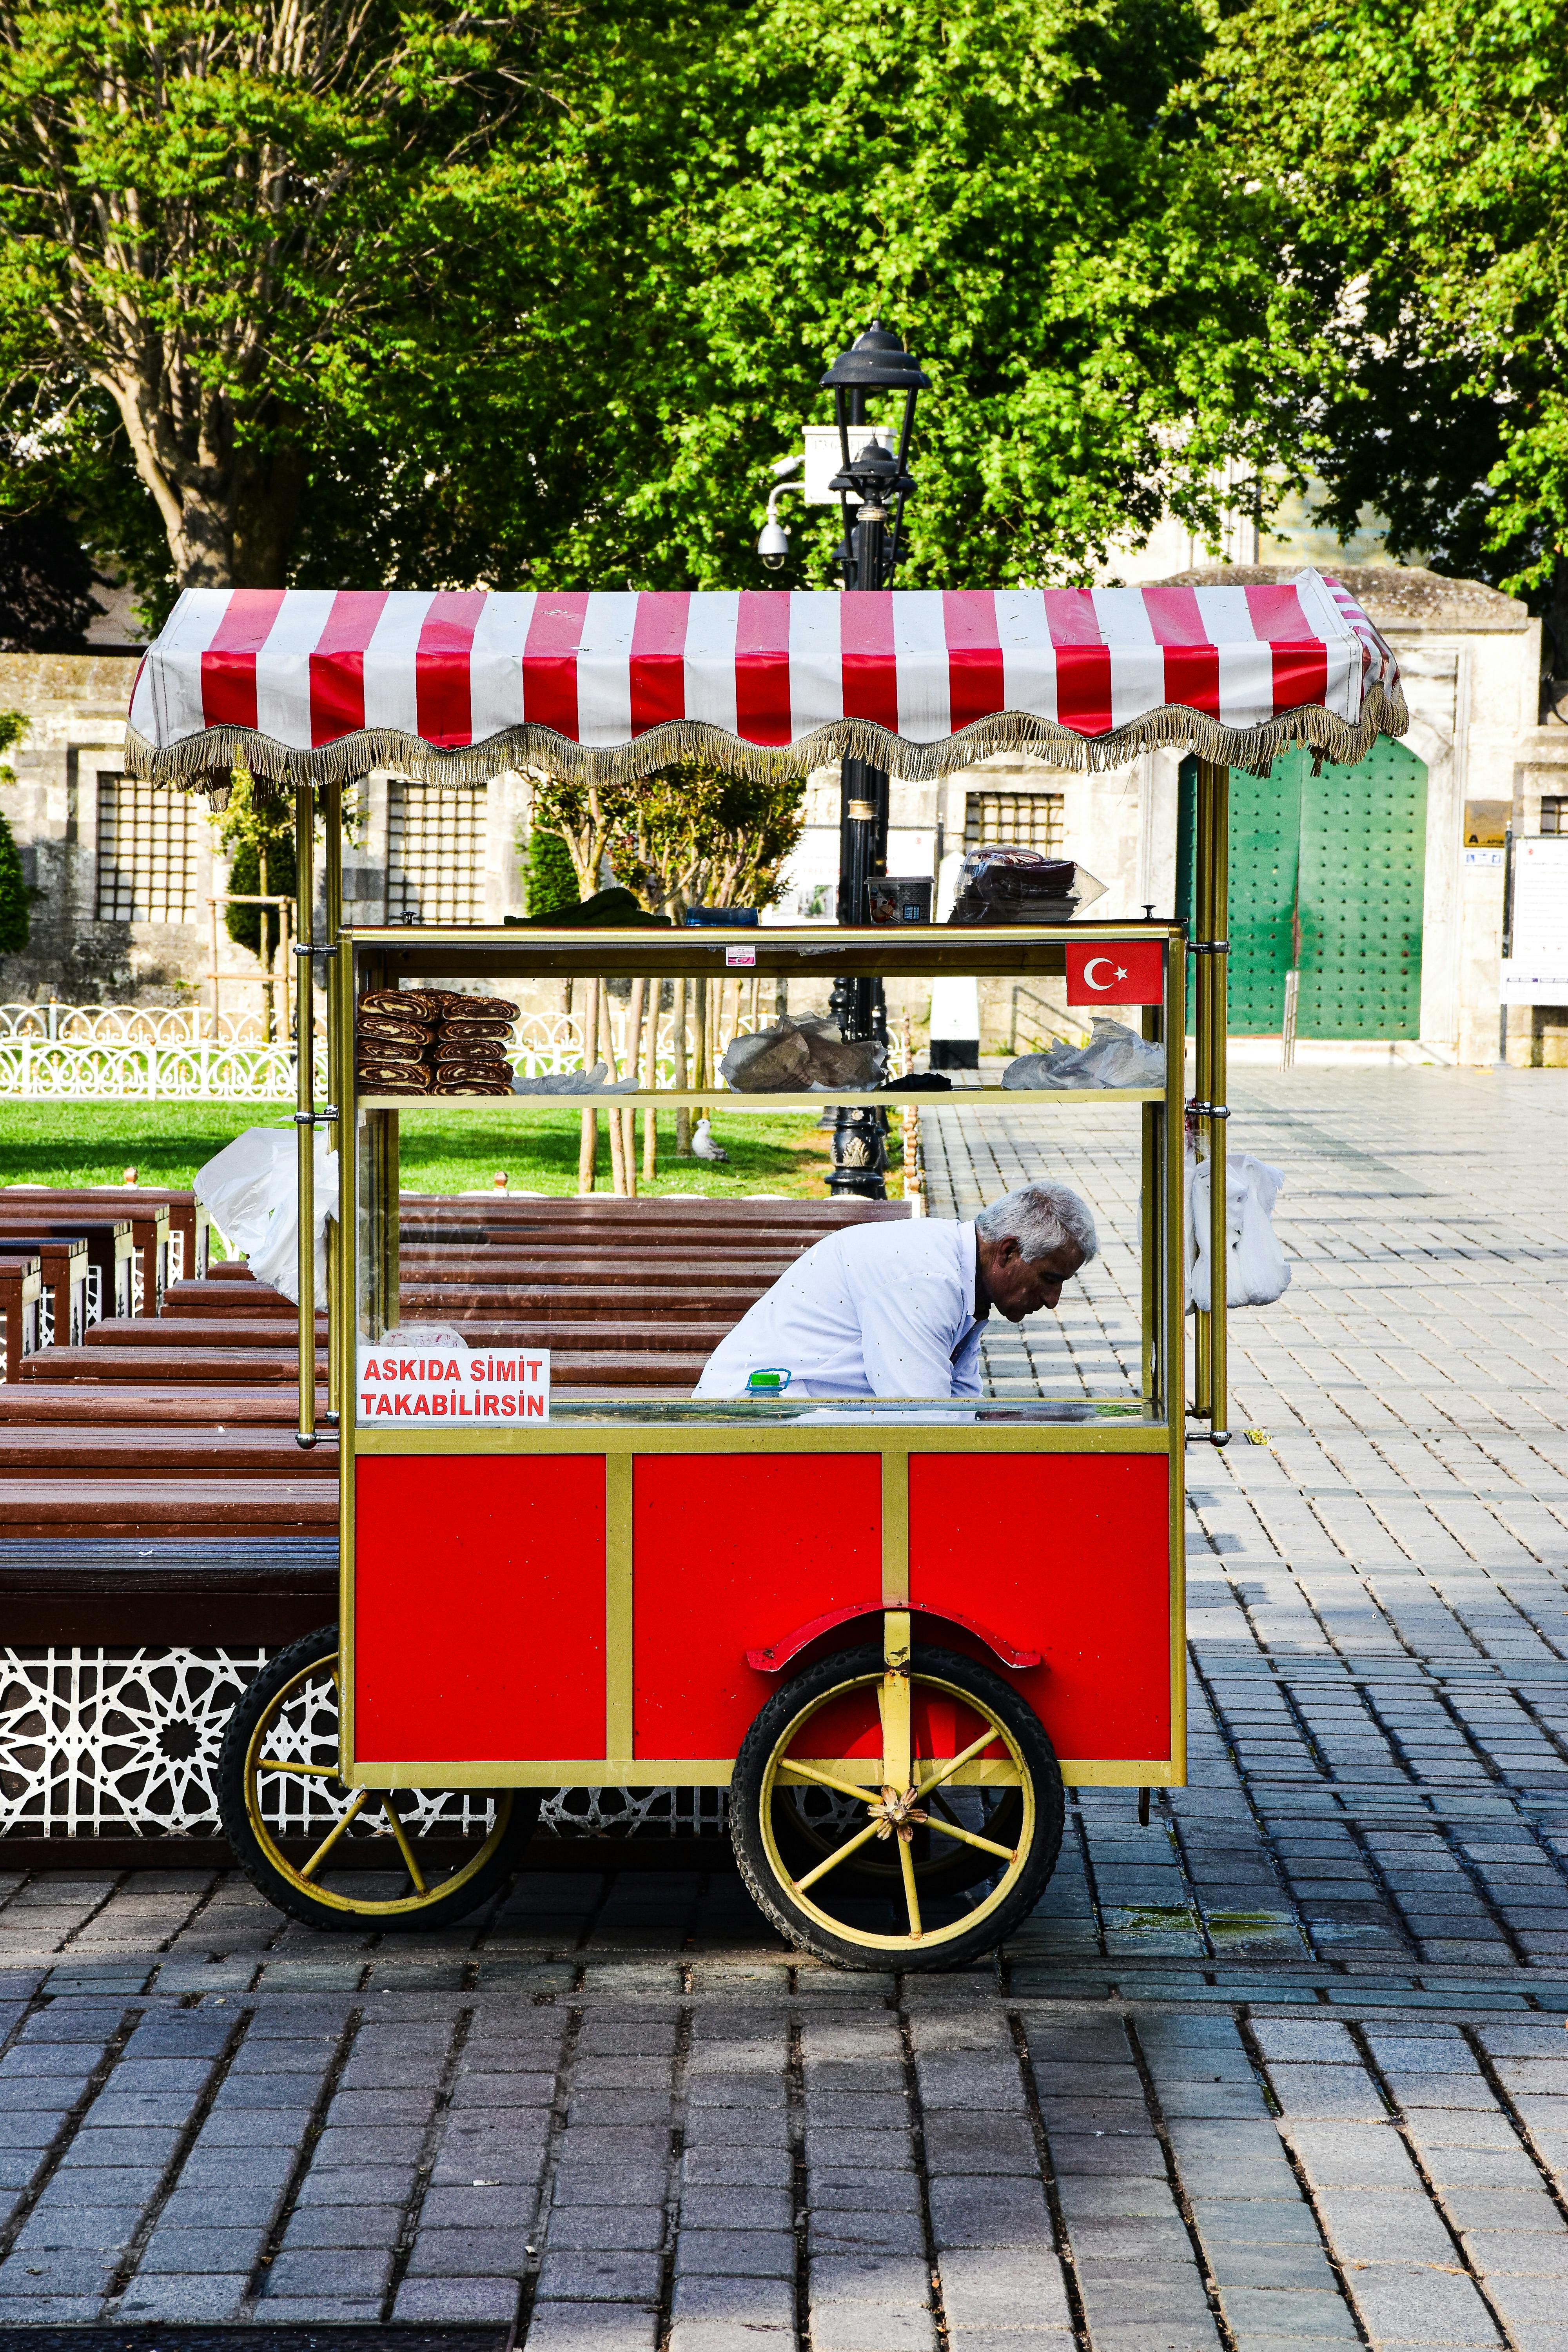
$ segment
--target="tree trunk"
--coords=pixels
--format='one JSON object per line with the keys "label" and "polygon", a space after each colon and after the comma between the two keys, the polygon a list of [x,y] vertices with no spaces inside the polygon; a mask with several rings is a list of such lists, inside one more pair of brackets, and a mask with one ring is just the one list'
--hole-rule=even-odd
{"label": "tree trunk", "polygon": [[275,588],[286,586],[289,563],[298,537],[309,468],[308,454],[299,446],[280,446],[266,451],[240,452],[232,533],[232,572],[236,586]]}
{"label": "tree trunk", "polygon": [[[598,1121],[596,1110],[585,1109],[582,1114],[578,1189],[580,1194],[591,1193],[595,1188]],[[589,1069],[596,1057],[601,983],[596,978],[586,982],[586,1005],[584,1019],[584,1068]]]}
{"label": "tree trunk", "polygon": [[[649,981],[650,999],[647,1023],[643,1088],[651,1097],[658,1086],[658,1048],[662,988],[661,981],[656,976]],[[643,1180],[650,1184],[657,1175],[658,1155],[656,1110],[651,1101],[644,1113],[644,1137]]]}
{"label": "tree trunk", "polygon": [[[647,986],[645,977],[637,977],[632,983],[626,1043],[625,1066],[626,1074],[636,1079],[640,1070],[642,1029]],[[623,1113],[623,1146],[627,1196],[636,1198],[637,1182],[635,1109],[628,1107]]]}
{"label": "tree trunk", "polygon": [[235,446],[232,405],[220,394],[201,401],[198,415],[175,422],[160,404],[153,386],[140,380],[104,379],[120,412],[141,478],[158,507],[180,587],[283,587],[298,534],[309,465],[306,451],[291,445],[269,450]]}
{"label": "tree trunk", "polygon": [[[689,982],[683,975],[675,982],[673,1013],[674,1081],[677,1091],[685,1091],[689,1082],[687,1032]],[[689,1107],[684,1103],[678,1106],[675,1115],[675,1149],[678,1158],[690,1157],[691,1118]]]}

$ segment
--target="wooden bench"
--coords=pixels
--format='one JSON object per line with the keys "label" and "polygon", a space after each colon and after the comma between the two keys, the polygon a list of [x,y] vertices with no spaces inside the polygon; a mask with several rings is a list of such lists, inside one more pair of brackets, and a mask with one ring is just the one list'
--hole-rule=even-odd
{"label": "wooden bench", "polygon": [[0,1256],[0,1330],[4,1331],[5,1360],[3,1378],[6,1384],[21,1380],[25,1360],[37,1349],[39,1304],[42,1293],[42,1264],[37,1255]]}
{"label": "wooden bench", "polygon": [[47,1334],[40,1328],[39,1344],[81,1345],[86,1334],[88,1306],[88,1245],[85,1236],[57,1237],[13,1234],[0,1227],[0,1257],[36,1255],[41,1263],[43,1299],[47,1301],[49,1326]]}
{"label": "wooden bench", "polygon": [[133,1310],[136,1246],[132,1220],[77,1216],[61,1219],[50,1213],[24,1217],[18,1214],[6,1215],[6,1204],[0,1206],[0,1242],[12,1235],[22,1238],[42,1234],[53,1239],[85,1243],[89,1279],[96,1275],[97,1314],[100,1316],[130,1316]]}
{"label": "wooden bench", "polygon": [[138,1215],[159,1209],[166,1214],[169,1229],[164,1280],[203,1277],[210,1266],[210,1214],[192,1192],[144,1186],[63,1187],[16,1185],[0,1188],[0,1203],[16,1200],[46,1205],[49,1214],[69,1214],[74,1209],[96,1215]]}

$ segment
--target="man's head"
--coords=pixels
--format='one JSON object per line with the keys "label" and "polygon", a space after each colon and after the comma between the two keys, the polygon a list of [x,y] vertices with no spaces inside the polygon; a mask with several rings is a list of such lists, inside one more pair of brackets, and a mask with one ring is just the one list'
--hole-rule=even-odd
{"label": "man's head", "polygon": [[980,1283],[1004,1318],[1014,1323],[1042,1308],[1057,1307],[1063,1284],[1097,1255],[1098,1242],[1093,1215],[1083,1200],[1064,1184],[1044,1180],[1019,1188],[981,1212],[975,1219]]}

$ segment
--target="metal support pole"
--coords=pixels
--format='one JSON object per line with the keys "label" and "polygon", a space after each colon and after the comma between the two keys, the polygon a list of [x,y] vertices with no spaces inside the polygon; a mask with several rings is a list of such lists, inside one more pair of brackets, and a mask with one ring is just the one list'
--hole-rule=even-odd
{"label": "metal support pole", "polygon": [[[1500,956],[1504,964],[1511,960],[1513,950],[1513,914],[1515,864],[1515,835],[1511,819],[1505,827],[1504,861],[1504,896]],[[1509,1003],[1505,999],[1500,1003],[1499,1061],[1506,1065],[1508,1057],[1509,1030]]]}
{"label": "metal support pole", "polygon": [[[328,1408],[325,1418],[331,1427],[339,1423],[340,1352],[347,1328],[340,1293],[341,1218],[346,1213],[352,1191],[341,1160],[338,1169],[338,1215],[327,1231]],[[334,782],[321,787],[325,938],[329,949],[339,949],[342,917],[342,784]],[[350,1093],[344,1080],[344,1027],[338,1012],[338,991],[329,985],[324,1007],[327,1045],[326,1069],[329,1103],[344,1105]],[[344,1149],[335,1121],[327,1128],[328,1150],[335,1154]]]}
{"label": "metal support pole", "polygon": [[[315,1116],[313,1065],[313,966],[310,952],[297,954],[298,978],[296,998],[299,1341],[299,1406],[297,1444],[308,1449],[316,1444],[315,1388],[315,1282],[313,1155]],[[296,798],[296,888],[299,909],[300,946],[307,950],[314,941],[313,811],[311,789],[301,787]]]}
{"label": "metal support pole", "polygon": [[[1142,1395],[1146,1404],[1156,1405],[1161,1355],[1158,1334],[1164,1280],[1161,1220],[1155,1215],[1152,1204],[1161,1200],[1161,1106],[1144,1103],[1141,1114],[1141,1163],[1142,1213],[1141,1260]],[[1163,1005],[1143,1007],[1142,1035],[1151,1043],[1167,1042]]]}
{"label": "metal support pole", "polygon": [[1198,1079],[1199,1116],[1207,1128],[1210,1194],[1211,1307],[1207,1321],[1207,1402],[1211,1441],[1217,1448],[1228,1444],[1227,1343],[1226,1095],[1228,862],[1228,766],[1200,761],[1197,765],[1197,849],[1207,884],[1200,901],[1198,951],[1200,1002],[1197,1028],[1207,1047]]}
{"label": "metal support pole", "polygon": [[[1210,1100],[1211,1063],[1210,991],[1212,959],[1202,949],[1213,935],[1213,890],[1212,798],[1205,787],[1205,766],[1200,761],[1197,768],[1197,793],[1194,822],[1193,1013],[1195,1104]],[[1193,1375],[1193,1410],[1197,1416],[1208,1418],[1212,1404],[1209,1312],[1198,1309],[1194,1316]],[[1189,1110],[1187,1133],[1195,1153],[1209,1139]]]}
{"label": "metal support pole", "polygon": [[[841,765],[841,842],[837,917],[839,925],[862,925],[867,921],[866,883],[886,873],[890,780],[886,771],[847,757]],[[830,1195],[885,1200],[887,1113],[845,1106],[837,1112],[832,1147],[834,1167],[827,1181]],[[868,500],[847,535],[846,588],[849,593],[880,589],[889,572],[886,510]],[[885,993],[876,978],[843,977],[835,985],[833,1008],[846,1040],[886,1040]],[[864,395],[851,395],[850,425],[864,423]]]}

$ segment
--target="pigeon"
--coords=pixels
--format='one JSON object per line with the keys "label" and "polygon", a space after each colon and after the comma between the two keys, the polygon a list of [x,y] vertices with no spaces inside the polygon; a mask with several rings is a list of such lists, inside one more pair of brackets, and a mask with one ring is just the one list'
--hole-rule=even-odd
{"label": "pigeon", "polygon": [[724,1149],[713,1140],[710,1131],[710,1119],[704,1115],[698,1122],[692,1136],[691,1150],[693,1156],[702,1160],[714,1163],[728,1162],[730,1155]]}

